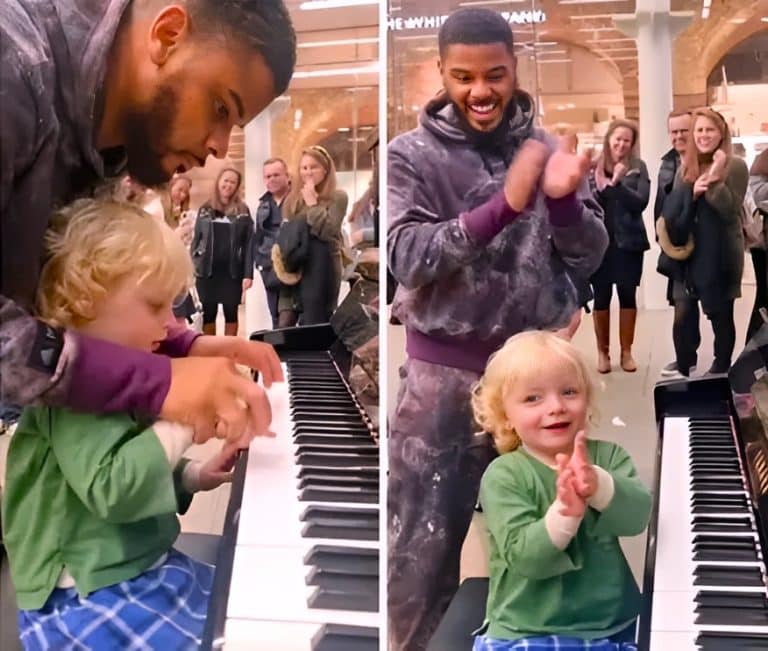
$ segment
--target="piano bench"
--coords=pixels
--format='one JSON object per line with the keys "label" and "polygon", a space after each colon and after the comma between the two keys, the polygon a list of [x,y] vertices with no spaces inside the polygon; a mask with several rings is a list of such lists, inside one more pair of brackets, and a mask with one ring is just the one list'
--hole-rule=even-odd
{"label": "piano bench", "polygon": [[438,628],[430,640],[426,651],[465,651],[472,648],[474,636],[473,632],[481,626],[484,620],[489,584],[489,578],[467,578],[462,583],[442,619]]}
{"label": "piano bench", "polygon": [[218,552],[222,536],[212,534],[190,533],[181,533],[174,544],[174,548],[198,561],[216,566]]}

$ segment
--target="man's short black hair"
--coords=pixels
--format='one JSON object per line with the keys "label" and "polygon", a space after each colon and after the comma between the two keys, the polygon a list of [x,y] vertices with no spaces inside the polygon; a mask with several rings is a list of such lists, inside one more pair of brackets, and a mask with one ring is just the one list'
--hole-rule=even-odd
{"label": "man's short black hair", "polygon": [[214,35],[234,43],[238,42],[254,49],[262,55],[274,78],[274,91],[276,95],[283,93],[287,87],[293,74],[296,60],[296,35],[287,8],[282,0],[190,0],[188,8],[194,29],[204,35]]}
{"label": "man's short black hair", "polygon": [[451,13],[441,27],[438,36],[439,54],[442,59],[448,47],[453,44],[478,45],[501,43],[506,47],[510,54],[514,54],[513,41],[513,35],[509,24],[500,13],[484,8],[464,8]]}

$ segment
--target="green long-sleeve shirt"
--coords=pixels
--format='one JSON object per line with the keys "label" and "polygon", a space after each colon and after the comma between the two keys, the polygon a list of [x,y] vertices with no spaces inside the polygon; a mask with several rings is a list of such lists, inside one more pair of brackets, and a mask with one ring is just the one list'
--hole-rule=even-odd
{"label": "green long-sleeve shirt", "polygon": [[639,591],[619,545],[618,536],[638,535],[647,526],[651,507],[650,493],[637,478],[633,463],[625,451],[614,443],[590,440],[587,445],[591,462],[610,473],[614,481],[614,497],[601,513],[589,507],[575,536],[563,551],[553,544],[545,527],[544,516],[556,497],[556,472],[521,449],[500,456],[491,463],[481,481],[480,497],[490,535],[490,584],[486,615],[489,637],[510,640],[545,634],[560,634],[588,639],[609,636],[625,628],[638,614],[640,603]]}
{"label": "green long-sleeve shirt", "polygon": [[154,431],[126,415],[97,415],[77,413],[64,409],[26,408],[9,447],[2,507],[3,540],[7,550],[19,609],[40,609],[53,591],[64,566],[74,579],[78,592],[86,595],[100,588],[133,578],[149,568],[172,546],[179,533],[177,511],[183,513],[191,503],[191,495],[181,487],[182,462],[173,470]]}

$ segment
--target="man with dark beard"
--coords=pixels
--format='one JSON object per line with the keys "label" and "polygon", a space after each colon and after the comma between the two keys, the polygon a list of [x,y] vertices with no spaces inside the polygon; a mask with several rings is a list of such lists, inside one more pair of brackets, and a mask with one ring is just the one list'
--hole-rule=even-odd
{"label": "man with dark beard", "polygon": [[288,86],[295,62],[295,34],[283,1],[191,0],[175,3],[165,0],[4,0],[0,8],[3,55],[0,70],[0,89],[2,93],[0,211],[2,227],[2,291],[0,297],[0,403],[20,405],[41,404],[91,412],[132,412],[193,425],[199,443],[216,433],[234,438],[247,428],[264,434],[270,421],[269,405],[261,388],[235,371],[235,361],[261,371],[267,384],[283,378],[278,359],[272,347],[236,338],[201,337],[171,328],[157,355],[137,352],[68,331],[54,329],[31,317],[43,252],[43,238],[52,208],[89,193],[97,182],[126,171],[139,182],[150,186],[203,163],[209,155],[224,158],[233,125],[245,126]]}
{"label": "man with dark beard", "polygon": [[505,19],[494,11],[473,8],[456,11],[444,22],[438,37],[443,91],[423,108],[419,127],[394,139],[389,147],[387,261],[398,286],[391,312],[406,326],[407,359],[400,371],[401,385],[389,428],[389,472],[388,495],[389,540],[388,591],[390,648],[396,651],[423,651],[458,586],[460,552],[473,512],[481,476],[493,453],[487,437],[475,435],[470,398],[473,384],[481,377],[489,356],[513,334],[530,329],[558,330],[567,326],[582,304],[587,279],[599,265],[607,245],[607,234],[585,180],[589,160],[568,151],[554,151],[554,139],[532,125],[536,111],[531,96],[518,88],[512,33]]}

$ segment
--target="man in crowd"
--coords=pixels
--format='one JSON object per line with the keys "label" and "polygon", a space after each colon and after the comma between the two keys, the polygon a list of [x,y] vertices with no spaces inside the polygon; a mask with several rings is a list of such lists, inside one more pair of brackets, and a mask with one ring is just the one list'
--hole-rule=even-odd
{"label": "man in crowd", "polygon": [[195,0],[175,4],[167,0],[5,0],[0,6],[0,30],[4,36],[0,83],[3,101],[0,116],[0,220],[2,224],[2,289],[0,297],[0,402],[14,405],[42,404],[98,413],[125,411],[143,413],[193,425],[198,443],[217,433],[235,437],[248,427],[258,433],[269,426],[269,404],[259,387],[236,371],[235,361],[262,371],[266,384],[282,376],[273,348],[234,338],[198,337],[185,330],[170,330],[161,355],[132,351],[100,340],[50,327],[31,317],[43,251],[43,238],[52,208],[92,191],[96,183],[126,171],[145,185],[155,185],[204,162],[208,156],[225,157],[232,126],[247,124],[287,87],[295,62],[295,34],[283,1]]}
{"label": "man in crowd", "polygon": [[263,175],[266,191],[260,198],[254,227],[255,231],[253,240],[254,252],[254,263],[262,278],[266,294],[268,306],[272,321],[272,327],[276,329],[278,320],[278,302],[281,284],[274,272],[272,265],[271,251],[276,239],[282,219],[281,214],[281,206],[290,189],[290,179],[286,164],[282,158],[270,158],[264,162]]}
{"label": "man in crowd", "polygon": [[[672,189],[673,183],[683,157],[689,144],[690,137],[691,115],[689,111],[672,111],[668,117],[668,132],[670,137],[672,148],[662,156],[658,177],[657,191],[654,206],[654,217],[657,221],[662,215],[664,201]],[[673,280],[669,277],[667,289],[667,301],[675,307],[673,332],[673,338],[676,347],[681,343],[691,347],[695,351],[700,343],[699,312],[697,299],[682,299],[675,301],[672,291]],[[682,376],[677,366],[677,362],[673,360],[661,370],[662,377]],[[674,261],[666,260],[670,270],[677,268]],[[692,367],[683,375],[687,376],[696,367]]]}

